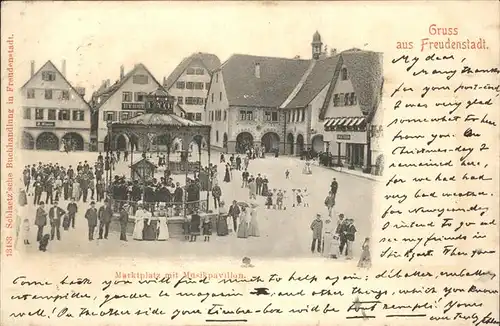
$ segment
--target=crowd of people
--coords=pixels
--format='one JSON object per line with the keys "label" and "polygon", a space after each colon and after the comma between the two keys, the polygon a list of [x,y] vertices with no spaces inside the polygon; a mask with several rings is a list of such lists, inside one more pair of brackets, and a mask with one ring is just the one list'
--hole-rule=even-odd
{"label": "crowd of people", "polygon": [[[37,229],[36,236],[40,251],[45,251],[50,241],[61,240],[65,233],[75,228],[75,216],[80,213],[85,217],[88,229],[88,240],[93,241],[95,236],[105,240],[109,236],[111,220],[118,219],[120,227],[120,240],[127,241],[128,225],[133,221],[132,239],[143,241],[164,241],[170,238],[168,218],[177,216],[184,219],[183,230],[186,242],[194,242],[202,235],[205,242],[209,242],[213,234],[240,238],[259,237],[258,209],[261,198],[263,206],[269,210],[285,210],[297,207],[310,207],[309,192],[306,187],[298,188],[286,182],[282,188],[271,187],[272,180],[260,173],[253,175],[248,170],[251,160],[260,158],[258,149],[250,148],[245,155],[220,155],[220,165],[211,164],[194,173],[193,178],[187,178],[185,186],[175,181],[166,168],[163,177],[151,179],[144,183],[117,175],[106,183],[105,171],[113,169],[120,160],[127,161],[128,157],[119,153],[106,153],[105,159],[100,152],[95,162],[81,162],[74,167],[42,162],[25,167],[23,171],[24,186],[20,195],[20,202],[24,205],[31,201],[36,207],[34,223]],[[317,252],[330,259],[337,259],[343,256],[352,260],[352,248],[357,232],[353,219],[335,213],[335,203],[339,185],[334,178],[324,203],[329,213],[324,217],[319,212],[310,225],[313,235],[310,251]],[[248,197],[226,206],[222,189],[219,183],[218,166],[224,170],[223,183],[236,182],[232,175],[241,174],[241,188],[248,188]],[[359,267],[370,267],[369,238],[363,242]],[[206,211],[206,207],[201,207],[200,191],[211,191],[214,209]],[[30,244],[30,221],[26,218],[22,222],[21,232],[24,244]],[[306,160],[303,174],[312,174],[310,163]],[[159,165],[165,166],[165,156],[158,154]],[[89,202],[89,207],[82,211],[78,205]],[[287,180],[292,177],[288,168],[284,173]],[[48,225],[51,232],[45,234]],[[65,204],[59,205],[62,200]]]}

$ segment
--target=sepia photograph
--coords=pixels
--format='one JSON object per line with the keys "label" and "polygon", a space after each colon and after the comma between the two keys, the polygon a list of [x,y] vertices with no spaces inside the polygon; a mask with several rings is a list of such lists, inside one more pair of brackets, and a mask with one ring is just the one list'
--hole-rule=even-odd
{"label": "sepia photograph", "polygon": [[[300,46],[276,53],[265,43],[230,32],[219,31],[210,37],[213,46],[203,47],[205,33],[186,36],[179,31],[170,31],[170,37],[184,42],[174,54],[162,51],[152,56],[156,43],[163,42],[160,35],[142,49],[131,48],[120,42],[102,42],[99,51],[121,54],[115,61],[110,57],[90,65],[85,57],[85,48],[101,40],[91,40],[67,53],[62,51],[46,52],[47,57],[31,52],[32,60],[23,63],[23,84],[18,90],[23,113],[19,120],[19,150],[21,154],[19,201],[17,249],[32,255],[55,254],[105,256],[189,257],[234,256],[332,259],[337,261],[354,260],[369,266],[373,190],[384,169],[384,158],[377,141],[381,133],[381,102],[383,82],[383,53],[370,49],[366,39],[340,43],[331,32],[326,35],[311,22],[299,34]],[[254,43],[256,51],[245,51],[240,42]],[[147,28],[160,28],[162,22],[152,20]],[[148,30],[140,30],[128,37],[138,37]],[[71,40],[57,39],[62,44]]]}
{"label": "sepia photograph", "polygon": [[2,6],[1,52],[2,70],[2,192],[1,325],[361,325],[433,325],[498,325],[498,225],[500,69],[498,51],[499,1],[332,2],[135,1],[3,1]]}

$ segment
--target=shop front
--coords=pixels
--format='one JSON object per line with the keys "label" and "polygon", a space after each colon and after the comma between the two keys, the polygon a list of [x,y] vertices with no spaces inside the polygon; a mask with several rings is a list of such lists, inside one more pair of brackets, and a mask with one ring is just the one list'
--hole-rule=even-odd
{"label": "shop front", "polygon": [[340,166],[346,166],[351,169],[365,169],[369,164],[368,151],[369,153],[369,141],[366,129],[366,121],[364,117],[344,117],[340,118],[327,118],[324,124],[325,130],[325,141],[328,142],[328,147],[332,157],[333,165]]}

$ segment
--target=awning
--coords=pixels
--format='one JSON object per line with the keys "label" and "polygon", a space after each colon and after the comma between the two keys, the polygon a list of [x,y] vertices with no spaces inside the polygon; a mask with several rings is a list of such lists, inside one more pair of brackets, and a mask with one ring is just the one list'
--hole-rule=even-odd
{"label": "awning", "polygon": [[361,124],[365,121],[365,119],[363,116],[362,118],[358,118],[357,120],[353,125],[353,126],[357,126]]}
{"label": "awning", "polygon": [[335,122],[336,118],[331,118],[327,119],[324,123],[324,128],[328,128],[329,127]]}
{"label": "awning", "polygon": [[365,117],[336,117],[334,118],[327,118],[325,122],[324,123],[324,128],[343,127],[353,127],[358,126],[364,122],[365,121]]}

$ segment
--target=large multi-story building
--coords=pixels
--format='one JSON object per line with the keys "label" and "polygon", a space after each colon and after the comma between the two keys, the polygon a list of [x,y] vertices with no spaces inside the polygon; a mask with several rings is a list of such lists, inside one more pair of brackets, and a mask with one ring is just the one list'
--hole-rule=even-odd
{"label": "large multi-story building", "polygon": [[25,149],[50,150],[60,150],[65,142],[74,150],[88,150],[90,137],[90,123],[91,109],[89,105],[84,99],[85,89],[80,87],[73,87],[66,77],[66,61],[62,62],[61,71],[49,60],[35,73],[35,62],[31,61],[31,75],[29,79],[20,89],[22,101],[22,113],[21,126],[22,130],[21,147]]}
{"label": "large multi-story building", "polygon": [[382,54],[376,52],[353,49],[338,53],[334,50],[328,55],[324,52],[320,34],[316,32],[311,43],[312,59],[306,60],[233,54],[213,75],[206,105],[206,122],[212,126],[212,145],[228,152],[235,152],[243,150],[250,145],[259,144],[267,151],[276,150],[285,154],[300,154],[305,150],[328,151],[345,163],[361,168],[366,168],[371,165],[369,130],[371,121],[380,103],[380,96],[382,85]]}
{"label": "large multi-story building", "polygon": [[164,86],[171,96],[176,97],[176,103],[186,111],[186,118],[195,121],[205,121],[204,112],[205,102],[210,84],[211,77],[214,71],[220,67],[220,61],[217,55],[205,53],[194,53],[188,57],[184,58],[168,77],[164,79]]}
{"label": "large multi-story building", "polygon": [[[90,103],[93,109],[92,118],[92,127],[93,149],[100,151],[106,150],[109,145],[120,150],[125,150],[130,149],[131,144],[139,144],[137,140],[131,139],[125,134],[118,135],[115,139],[108,140],[107,135],[108,134],[107,123],[117,121],[123,121],[139,115],[143,114],[145,110],[145,95],[160,89],[166,91],[164,88],[143,64],[140,63],[135,65],[131,71],[125,74],[123,65],[120,68],[120,76],[112,85],[109,79],[104,81],[99,89],[93,93]],[[180,116],[184,116],[185,112],[179,105],[174,106],[174,113]]]}

